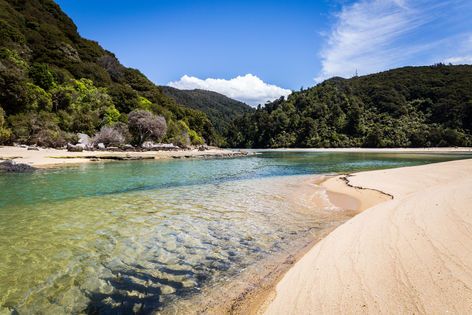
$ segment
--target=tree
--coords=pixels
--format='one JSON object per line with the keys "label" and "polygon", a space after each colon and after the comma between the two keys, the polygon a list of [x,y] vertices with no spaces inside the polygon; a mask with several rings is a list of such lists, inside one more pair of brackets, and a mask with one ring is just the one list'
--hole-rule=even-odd
{"label": "tree", "polygon": [[165,118],[161,116],[158,116],[148,111],[138,109],[133,111],[128,114],[128,123],[129,129],[131,133],[134,138],[134,142],[138,145],[142,145],[146,140],[150,139],[154,139],[159,140],[166,134],[167,126]]}
{"label": "tree", "polygon": [[47,91],[51,89],[54,86],[55,82],[53,74],[50,72],[49,67],[45,64],[33,64],[30,69],[29,74],[29,75],[32,79],[35,85],[36,85]]}
{"label": "tree", "polygon": [[0,143],[4,143],[7,142],[10,138],[11,137],[11,133],[10,129],[7,128],[5,122],[4,111],[2,107],[0,107]]}

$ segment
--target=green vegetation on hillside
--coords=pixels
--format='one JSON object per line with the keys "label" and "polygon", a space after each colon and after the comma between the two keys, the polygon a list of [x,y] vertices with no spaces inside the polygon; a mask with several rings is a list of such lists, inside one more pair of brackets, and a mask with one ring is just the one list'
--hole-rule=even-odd
{"label": "green vegetation on hillside", "polygon": [[0,143],[9,143],[16,142],[52,146],[58,146],[74,140],[75,133],[80,132],[92,135],[105,126],[113,126],[118,123],[126,124],[130,112],[137,109],[145,110],[165,118],[168,127],[164,140],[171,141],[175,139],[188,138],[194,144],[199,144],[205,141],[210,144],[218,144],[218,136],[207,116],[202,112],[178,104],[137,70],[123,67],[112,53],[104,50],[95,42],[82,38],[78,33],[75,25],[52,0],[0,0]]}
{"label": "green vegetation on hillside", "polygon": [[349,79],[333,78],[309,89],[293,93],[286,100],[282,98],[237,119],[233,123],[233,128],[229,128],[227,136],[228,144],[233,147],[275,148],[282,147],[427,147],[438,146],[472,146],[472,66],[448,66],[439,64],[434,66],[424,67],[406,67],[376,74]]}
{"label": "green vegetation on hillside", "polygon": [[163,85],[161,88],[164,94],[174,99],[178,103],[191,108],[202,111],[206,114],[219,133],[224,133],[230,125],[230,122],[246,113],[253,111],[253,108],[246,104],[230,98],[216,92],[198,89],[190,90],[181,90]]}

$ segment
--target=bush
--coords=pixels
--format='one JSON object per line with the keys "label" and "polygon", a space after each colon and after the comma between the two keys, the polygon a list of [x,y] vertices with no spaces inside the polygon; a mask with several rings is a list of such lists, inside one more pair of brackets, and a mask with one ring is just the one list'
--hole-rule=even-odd
{"label": "bush", "polygon": [[187,131],[183,131],[179,134],[178,134],[171,138],[171,142],[175,145],[183,148],[187,147],[191,144],[191,140],[189,135]]}
{"label": "bush", "polygon": [[5,114],[3,109],[4,108],[0,107],[0,145],[9,141],[11,137],[11,130],[6,127],[4,114]]}
{"label": "bush", "polygon": [[38,113],[34,112],[29,112],[15,115],[8,117],[13,130],[12,140],[20,143],[31,144],[35,144],[39,146],[50,147],[63,147],[68,142],[77,140],[75,134],[67,133],[61,130],[58,125],[58,118],[54,114],[42,111]]}
{"label": "bush", "polygon": [[50,90],[54,85],[55,83],[54,77],[49,68],[46,64],[35,64],[30,67],[29,75],[32,79],[35,85],[39,86],[40,87],[46,91]]}
{"label": "bush", "polygon": [[96,145],[102,143],[106,146],[120,146],[124,144],[125,142],[125,137],[118,128],[113,127],[109,126],[105,126],[100,129],[100,131],[93,137],[92,142]]}
{"label": "bush", "polygon": [[128,118],[128,123],[129,129],[134,139],[134,141],[137,145],[141,145],[146,141],[150,139],[155,140],[159,140],[163,138],[166,133],[167,127],[166,121],[164,117],[155,115],[150,112],[143,110],[138,109],[129,113]]}

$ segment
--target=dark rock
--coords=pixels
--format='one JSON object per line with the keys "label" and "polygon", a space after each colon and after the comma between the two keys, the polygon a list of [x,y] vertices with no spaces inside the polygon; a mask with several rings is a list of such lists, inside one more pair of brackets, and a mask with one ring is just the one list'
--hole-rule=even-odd
{"label": "dark rock", "polygon": [[39,151],[39,148],[37,147],[28,147],[27,150],[30,150]]}
{"label": "dark rock", "polygon": [[83,146],[68,144],[67,146],[67,150],[70,152],[81,152],[85,149],[84,148]]}
{"label": "dark rock", "polygon": [[0,170],[6,172],[30,172],[35,170],[35,168],[27,164],[19,163],[16,162],[11,160],[6,160],[8,161],[1,162],[0,165]]}

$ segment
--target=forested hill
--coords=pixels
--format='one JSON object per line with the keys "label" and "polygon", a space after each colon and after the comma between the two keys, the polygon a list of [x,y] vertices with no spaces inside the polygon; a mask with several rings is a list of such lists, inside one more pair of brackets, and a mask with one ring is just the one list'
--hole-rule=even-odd
{"label": "forested hill", "polygon": [[194,109],[200,110],[207,114],[207,115],[215,127],[220,133],[226,131],[231,121],[241,116],[245,113],[253,112],[253,108],[246,104],[230,98],[216,92],[198,89],[190,90],[181,90],[167,86],[160,87],[165,94],[171,97],[178,103]]}
{"label": "forested hill", "polygon": [[0,0],[0,143],[22,142],[46,145],[59,145],[71,139],[76,132],[83,132],[91,135],[104,126],[118,123],[127,124],[127,113],[137,109],[144,109],[165,117],[167,124],[166,140],[171,141],[190,135],[192,142],[201,143],[203,137],[208,143],[215,143],[216,135],[211,123],[206,115],[200,111],[179,105],[137,70],[123,67],[112,53],[104,50],[98,43],[82,38],[72,20],[62,12],[59,6],[51,0]]}
{"label": "forested hill", "polygon": [[286,100],[280,99],[269,104],[264,107],[235,120],[227,136],[229,145],[233,147],[254,147],[258,148],[279,147],[420,147],[443,146],[472,146],[472,66],[464,65],[456,66],[439,64],[434,66],[418,67],[405,67],[376,74],[348,79],[332,78],[312,88],[293,93]]}

